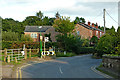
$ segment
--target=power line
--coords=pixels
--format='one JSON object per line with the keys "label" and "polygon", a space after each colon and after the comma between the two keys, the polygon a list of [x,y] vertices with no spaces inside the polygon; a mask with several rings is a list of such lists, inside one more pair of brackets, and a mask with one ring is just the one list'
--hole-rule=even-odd
{"label": "power line", "polygon": [[94,20],[102,14],[104,13],[100,12],[100,14],[95,17]]}
{"label": "power line", "polygon": [[115,21],[118,25],[119,23],[109,14],[106,10],[106,12],[113,21]]}

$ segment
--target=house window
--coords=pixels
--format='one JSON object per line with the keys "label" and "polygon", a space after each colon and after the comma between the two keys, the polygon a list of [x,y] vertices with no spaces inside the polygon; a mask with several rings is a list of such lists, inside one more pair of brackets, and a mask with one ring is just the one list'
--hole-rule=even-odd
{"label": "house window", "polygon": [[98,31],[96,31],[96,36],[98,36]]}
{"label": "house window", "polygon": [[79,33],[81,32],[77,31],[77,35],[81,34]]}
{"label": "house window", "polygon": [[37,38],[37,33],[32,33],[31,36],[33,38]]}
{"label": "house window", "polygon": [[90,35],[92,38],[92,31],[90,31]]}
{"label": "house window", "polygon": [[102,32],[100,32],[100,38],[102,36]]}

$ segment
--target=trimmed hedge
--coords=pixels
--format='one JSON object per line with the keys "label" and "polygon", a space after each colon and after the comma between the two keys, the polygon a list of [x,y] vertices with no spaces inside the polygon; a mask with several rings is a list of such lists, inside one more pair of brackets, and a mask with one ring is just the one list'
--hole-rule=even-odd
{"label": "trimmed hedge", "polygon": [[91,53],[95,53],[95,51],[94,47],[80,47],[79,50],[79,52],[77,53],[82,54]]}
{"label": "trimmed hedge", "polygon": [[[3,41],[2,44],[2,49],[7,48],[8,49],[12,49],[23,48],[24,43],[25,45],[25,47],[29,49],[29,48],[34,49],[35,49],[39,48],[39,44],[40,46],[39,42],[35,42],[23,41],[22,42],[16,41]],[[48,42],[44,45],[46,45],[46,48],[48,48],[56,45],[56,43],[52,42]],[[42,44],[43,46],[43,43]]]}

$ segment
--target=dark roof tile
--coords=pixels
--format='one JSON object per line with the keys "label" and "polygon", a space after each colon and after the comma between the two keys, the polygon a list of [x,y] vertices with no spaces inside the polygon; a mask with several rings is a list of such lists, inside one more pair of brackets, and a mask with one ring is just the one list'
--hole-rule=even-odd
{"label": "dark roof tile", "polygon": [[26,26],[25,29],[24,33],[25,32],[44,32],[53,26]]}

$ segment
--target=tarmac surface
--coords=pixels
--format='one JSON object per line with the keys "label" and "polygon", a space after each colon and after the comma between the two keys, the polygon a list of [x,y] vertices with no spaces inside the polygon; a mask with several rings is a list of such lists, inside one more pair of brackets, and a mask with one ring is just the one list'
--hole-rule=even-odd
{"label": "tarmac surface", "polygon": [[100,64],[102,60],[103,59],[92,59],[91,56],[93,55],[89,54],[89,55],[75,56],[74,57],[60,58],[57,59],[52,61],[48,61],[46,62],[33,64],[25,67],[21,68],[21,72],[22,78],[104,78],[106,77],[97,73],[91,69],[92,67],[100,65]]}

